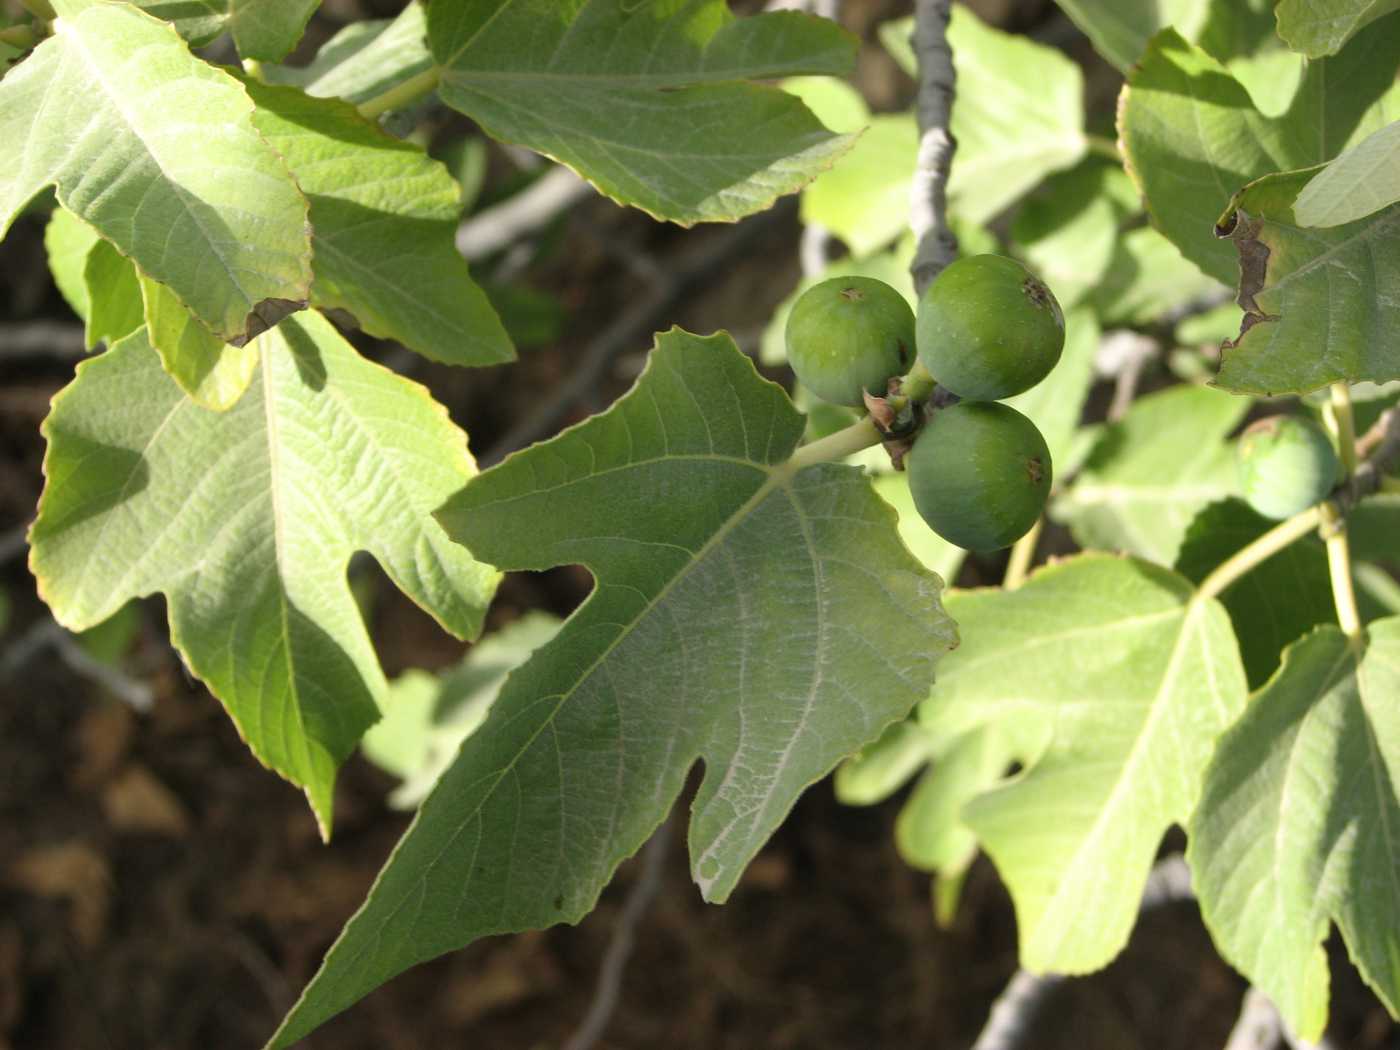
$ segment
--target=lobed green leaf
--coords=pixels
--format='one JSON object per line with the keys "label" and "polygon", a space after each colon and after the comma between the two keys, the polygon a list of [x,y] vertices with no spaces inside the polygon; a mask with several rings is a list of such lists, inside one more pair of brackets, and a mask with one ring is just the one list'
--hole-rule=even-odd
{"label": "lobed green leaf", "polygon": [[1359,971],[1393,1016],[1400,1016],[1400,807],[1395,780],[1400,771],[1400,726],[1395,699],[1400,692],[1400,617],[1370,623],[1364,654],[1351,648],[1337,627],[1321,626],[1289,648],[1279,671],[1251,701],[1241,721],[1222,738],[1208,773],[1201,802],[1191,823],[1188,857],[1204,919],[1221,953],[1268,995],[1300,1038],[1313,1041],[1321,1037],[1328,1013],[1329,973],[1323,942],[1335,921]]}
{"label": "lobed green leaf", "polygon": [[750,362],[724,334],[702,339],[674,329],[661,337],[638,384],[613,408],[479,476],[439,512],[450,533],[483,558],[512,571],[582,563],[596,576],[596,590],[556,636],[509,678],[486,721],[465,743],[271,1045],[284,1048],[407,966],[489,935],[577,920],[590,910],[611,874],[662,822],[698,758],[706,769],[692,808],[689,837],[692,873],[707,900],[721,902],[804,789],[926,697],[937,658],[953,644],[953,627],[939,605],[940,582],[911,558],[895,535],[893,516],[856,468],[826,464],[797,469],[787,463],[804,425],[781,389],[759,378]]}
{"label": "lobed green leaf", "polygon": [[306,300],[312,273],[307,204],[283,161],[253,127],[253,106],[237,80],[194,57],[170,27],[124,3],[67,3],[50,36],[0,81],[0,137],[12,152],[12,161],[0,166],[0,236],[37,191],[52,184],[61,203],[132,260],[144,274],[164,284],[213,332],[226,341],[243,341]]}
{"label": "lobed green leaf", "polygon": [[369,550],[399,587],[456,635],[473,635],[498,577],[451,542],[428,514],[474,472],[464,436],[422,388],[362,359],[319,314],[305,313],[285,320],[253,343],[261,380],[227,413],[201,409],[167,376],[143,329],[79,368],[76,380],[57,396],[45,426],[47,482],[31,534],[31,564],[42,595],[62,624],[77,631],[99,623],[130,599],[162,591],[168,603],[172,639],[192,669],[224,704],[256,757],[305,790],[324,831],[330,830],[334,773],[376,715],[384,680],[344,574],[353,551]]}
{"label": "lobed green leaf", "polygon": [[955,602],[963,643],[940,666],[939,682],[921,709],[921,721],[949,736],[982,727],[1015,729],[1025,770],[971,800],[961,818],[992,856],[1015,902],[1022,965],[1035,972],[1082,973],[1104,966],[1127,942],[1144,884],[1165,830],[1191,816],[1216,737],[1232,723],[1245,703],[1245,678],[1227,614],[1217,602],[1196,600],[1190,583],[1169,570],[1131,559],[1088,553],[1041,570],[1016,591],[972,591]]}
{"label": "lobed green leaf", "polygon": [[317,306],[349,310],[369,334],[396,340],[434,360],[461,365],[490,365],[514,359],[514,350],[499,319],[453,243],[461,208],[460,187],[443,166],[412,144],[393,138],[342,101],[313,98],[298,90],[249,81],[245,86],[258,108],[253,119],[259,131],[283,157],[309,200],[314,250],[312,300]]}
{"label": "lobed green leaf", "polygon": [[1232,448],[1223,441],[1248,411],[1249,401],[1204,387],[1178,386],[1137,400],[1123,419],[1104,429],[1076,480],[1052,508],[1054,516],[1068,524],[1082,547],[1125,551],[1167,565],[1174,561],[1183,536],[1198,512],[1209,503],[1234,495],[1239,487]]}
{"label": "lobed green leaf", "polygon": [[801,74],[845,74],[853,63],[855,41],[832,21],[794,12],[774,12],[736,20],[723,0],[679,0],[642,4],[619,0],[505,0],[493,5],[435,4],[428,11],[429,43],[441,73],[439,93],[445,103],[473,118],[494,138],[527,146],[569,165],[613,199],[686,226],[701,221],[731,221],[769,206],[779,196],[799,189],[850,147],[854,137],[831,134],[797,99],[778,88],[752,82]]}

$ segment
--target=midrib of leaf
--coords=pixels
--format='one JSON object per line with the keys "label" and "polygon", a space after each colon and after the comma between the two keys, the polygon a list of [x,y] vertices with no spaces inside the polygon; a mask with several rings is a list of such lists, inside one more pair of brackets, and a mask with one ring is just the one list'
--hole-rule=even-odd
{"label": "midrib of leaf", "polygon": [[[1182,622],[1165,672],[1149,707],[1148,719],[1141,727],[1115,781],[1115,786],[1097,812],[1089,831],[1084,837],[1067,872],[1078,872],[1092,853],[1094,845],[1102,836],[1110,817],[1125,800],[1132,803],[1132,789],[1136,784],[1138,767],[1147,751],[1145,742],[1157,739],[1156,731],[1168,706],[1162,699],[1174,684],[1187,650],[1187,641],[1192,635],[1196,620],[1206,605],[1194,598],[1187,603],[1184,610],[1179,607],[1171,610],[1172,615],[1181,615]],[[1042,915],[1053,914],[1062,908],[1061,899],[1067,888],[1088,880],[1084,877],[1068,874],[1058,882],[1055,892],[1041,911]],[[1053,948],[1057,953],[1061,944],[1057,942]]]}
{"label": "midrib of leaf", "polygon": [[[217,259],[230,284],[242,291],[242,284],[213,239],[198,214],[188,206],[189,194],[183,185],[172,177],[162,159],[147,139],[140,125],[123,104],[121,93],[115,91],[103,76],[100,67],[84,44],[82,35],[73,32],[64,19],[57,19],[53,30],[81,52],[86,61],[82,63],[102,89],[104,98],[115,108],[144,148],[146,154],[155,164],[184,207],[184,213],[200,231],[213,256]],[[123,60],[129,65],[135,56]],[[177,35],[167,24],[170,34]],[[69,156],[72,152],[70,143]]]}
{"label": "midrib of leaf", "polygon": [[[824,653],[828,627],[823,603],[820,599],[823,582],[823,575],[808,521],[799,502],[793,495],[791,489],[784,484],[783,491],[793,509],[802,531],[803,540],[813,572],[813,591],[818,596],[815,604],[817,619],[817,650]],[[823,662],[819,659],[814,662],[812,681],[803,704],[801,716],[784,749],[774,770],[771,783],[778,784],[786,768],[795,742],[805,730],[818,692],[824,680]],[[716,834],[704,853],[693,862],[692,867],[696,881],[706,896],[718,875],[707,879],[701,873],[705,861],[715,854],[734,828],[747,815],[741,815],[737,810],[726,825]],[[755,822],[761,824],[773,797],[771,790],[766,793]],[[766,482],[755,495],[766,495],[774,475],[770,475],[770,482]],[[733,765],[726,773],[726,783],[732,771]],[[737,518],[751,505],[746,503]]]}
{"label": "midrib of leaf", "polygon": [[[1263,291],[1268,292],[1285,288],[1295,281],[1307,277],[1318,267],[1324,265],[1337,255],[1356,246],[1358,242],[1369,251],[1373,251],[1369,242],[1388,231],[1391,226],[1400,226],[1400,209],[1396,209],[1395,214],[1359,231],[1302,266],[1295,269],[1272,284],[1265,287]],[[1304,228],[1290,226],[1289,230],[1295,230],[1300,236],[1309,237],[1315,241],[1323,239]],[[1329,305],[1333,299],[1329,295],[1328,299]]]}
{"label": "midrib of leaf", "polygon": [[[281,621],[281,635],[288,689],[292,699],[290,706],[294,714],[302,769],[312,769],[308,735],[302,713],[299,680],[295,669],[286,588],[283,582],[287,577],[284,567],[284,517],[281,502],[281,471],[279,450],[280,432],[276,415],[276,404],[269,347],[264,346],[259,364],[263,379],[264,411],[268,450],[269,496],[273,526],[274,552],[277,580],[275,585]],[[313,802],[312,809],[323,839],[329,839],[330,829],[325,822],[320,807]],[[283,732],[283,743],[285,748],[287,733]]]}
{"label": "midrib of leaf", "polygon": [[[666,583],[607,644],[587,667],[583,669],[567,690],[559,695],[549,714],[520,746],[507,764],[491,777],[492,783],[471,810],[463,813],[455,829],[432,859],[425,865],[417,881],[421,884],[494,795],[500,785],[543,732],[552,728],[559,711],[630,635],[635,626],[655,610],[679,583],[683,582],[738,525],[778,487],[784,487],[798,512],[799,520],[804,523],[804,543],[815,562],[815,557],[799,502],[792,498],[787,483],[795,473],[787,463],[765,469],[749,460],[711,455],[667,457],[670,462],[681,460],[704,460],[740,463],[768,475],[751,496],[731,514],[693,554],[690,561],[671,577]],[[561,484],[493,502],[502,505],[542,492],[552,491],[618,471],[639,468],[661,460],[653,457],[597,472]],[[405,894],[385,916],[370,943],[381,940],[384,931],[411,898]],[[354,956],[355,963],[370,950],[367,946]],[[475,867],[474,862],[465,869],[469,874]],[[772,793],[763,801],[766,807]]]}
{"label": "midrib of leaf", "polygon": [[[1162,611],[1115,620],[1106,630],[1103,623],[1074,628],[1049,635],[1038,635],[1017,644],[1011,652],[1018,656],[1048,645],[1056,645],[1087,635],[1101,636],[1121,630],[1148,626],[1180,615],[1180,607],[1172,607]],[[989,661],[1004,662],[1010,655],[1005,649],[974,660],[962,662],[956,669],[942,676],[940,682],[946,686]]]}

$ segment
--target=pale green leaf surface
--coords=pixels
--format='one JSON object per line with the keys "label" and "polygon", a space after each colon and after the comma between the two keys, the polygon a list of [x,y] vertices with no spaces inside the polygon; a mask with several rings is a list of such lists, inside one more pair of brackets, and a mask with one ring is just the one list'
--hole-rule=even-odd
{"label": "pale green leaf surface", "polygon": [[852,133],[861,131],[869,121],[871,113],[861,93],[846,81],[827,76],[803,76],[786,79],[782,85],[784,90],[800,99],[824,126],[838,133]]}
{"label": "pale green leaf surface", "polygon": [[[964,806],[1003,779],[1012,763],[1043,750],[1043,740],[1015,740],[1005,730],[1013,727],[985,724],[949,738],[925,743],[926,750],[933,752],[932,759],[895,820],[895,844],[902,859],[912,867],[946,878],[956,877],[973,861],[978,848],[977,836],[963,819]],[[1020,727],[1022,738],[1044,737],[1044,725],[1029,721]],[[920,729],[925,736],[933,736],[927,729]]]}
{"label": "pale green leaf surface", "polygon": [[241,340],[307,297],[311,273],[307,204],[281,159],[253,128],[252,105],[240,84],[224,72],[195,58],[170,27],[125,4],[96,3],[54,23],[54,33],[0,81],[0,135],[14,159],[0,167],[0,235],[38,190],[53,184],[60,202],[136,263],[142,272],[168,286],[211,330],[228,340]]}
{"label": "pale green leaf surface", "polygon": [[1294,49],[1312,58],[1334,54],[1357,32],[1377,19],[1400,9],[1400,0],[1280,0],[1276,12],[1279,35]]}
{"label": "pale green leaf surface", "polygon": [[874,805],[886,799],[927,763],[932,752],[932,740],[914,721],[906,720],[891,724],[877,741],[863,748],[840,765],[832,778],[836,798],[844,804],[854,806]]}
{"label": "pale green leaf surface", "polygon": [[1053,172],[1073,167],[1085,154],[1087,145],[1083,130],[1083,79],[1079,66],[1056,49],[988,27],[963,6],[955,4],[947,33],[958,75],[958,89],[951,115],[951,131],[958,143],[947,185],[950,212],[973,225],[987,222]]}
{"label": "pale green leaf surface", "polygon": [[[90,250],[84,266],[83,274],[89,297],[89,310],[86,322],[86,341],[90,347],[105,343],[110,346],[140,328],[143,322],[141,289],[136,268],[107,241],[99,239]],[[164,288],[164,293],[177,303],[173,293]],[[182,313],[189,314],[180,306]]]}
{"label": "pale green leaf surface", "polygon": [[795,12],[777,12],[736,19],[722,0],[636,4],[621,0],[504,0],[494,6],[437,4],[428,8],[429,42],[442,73],[438,91],[444,102],[473,118],[493,137],[537,150],[573,168],[611,198],[675,222],[730,221],[767,207],[780,195],[798,190],[851,146],[851,136],[832,135],[792,94],[751,81],[803,74],[846,74],[853,63],[854,40],[831,21]]}
{"label": "pale green leaf surface", "polygon": [[881,249],[909,228],[910,188],[918,147],[918,128],[911,114],[873,116],[852,149],[803,191],[801,203],[802,221],[823,225],[848,245],[854,256],[866,256]]}
{"label": "pale green leaf surface", "polygon": [[1130,231],[1118,240],[1105,278],[1093,291],[1090,300],[1106,325],[1144,326],[1156,323],[1171,311],[1222,296],[1226,289],[1185,258],[1161,233],[1150,227],[1141,227]]}
{"label": "pale green leaf surface", "polygon": [[1308,1041],[1321,1037],[1328,1013],[1329,973],[1323,942],[1335,921],[1359,971],[1393,1016],[1400,1015],[1400,803],[1396,793],[1400,753],[1400,617],[1371,623],[1368,643],[1359,663],[1338,628],[1322,626],[1287,650],[1281,671],[1252,699],[1242,719],[1219,743],[1190,832],[1188,859],[1204,919],[1220,952],[1273,1001],[1294,1031]]}
{"label": "pale green leaf surface", "polygon": [[1385,126],[1341,154],[1312,179],[1299,194],[1294,210],[1297,223],[1305,227],[1329,227],[1358,220],[1400,200],[1400,120]]}
{"label": "pale green leaf surface", "polygon": [[270,66],[264,69],[265,79],[272,83],[291,84],[316,97],[336,97],[357,104],[384,93],[404,81],[431,68],[433,61],[426,42],[426,16],[422,5],[414,0],[394,20],[368,20],[353,23],[345,27],[320,48],[311,63],[304,67]]}
{"label": "pale green leaf surface", "polygon": [[472,560],[428,515],[474,472],[464,436],[420,387],[360,358],[320,315],[303,312],[258,339],[259,379],[231,411],[216,414],[196,406],[166,374],[142,331],[79,367],[77,378],[56,399],[47,423],[46,486],[31,534],[31,564],[42,594],[61,623],[77,631],[102,621],[130,598],[163,592],[168,604],[172,639],[192,669],[224,703],[255,756],[306,791],[321,825],[329,830],[334,771],[377,715],[375,700],[384,687],[381,670],[346,581],[347,560],[356,549],[372,553],[396,584],[456,635],[476,633],[496,580],[496,572]]}
{"label": "pale green leaf surface", "polygon": [[89,315],[90,301],[84,271],[90,250],[101,239],[93,229],[62,207],[54,209],[45,230],[45,245],[49,269],[60,292],[73,311],[86,323]]}
{"label": "pale green leaf surface", "polygon": [[1239,483],[1232,449],[1224,440],[1245,415],[1250,401],[1205,387],[1178,386],[1136,400],[1124,419],[1105,428],[1072,486],[1053,506],[1054,517],[1068,524],[1082,547],[1125,551],[1164,564],[1172,564],[1185,533],[1198,511],[1210,503],[1236,494]]}
{"label": "pale green leaf surface", "polygon": [[939,604],[940,583],[908,555],[895,537],[893,517],[856,468],[826,463],[795,471],[785,463],[802,433],[803,419],[725,335],[702,338],[675,330],[663,335],[636,387],[611,409],[481,475],[439,513],[453,537],[508,571],[582,563],[598,580],[594,592],[554,639],[512,675],[483,725],[466,742],[271,1045],[284,1048],[400,970],[485,935],[578,920],[590,910],[611,874],[662,822],[698,758],[706,769],[690,814],[691,871],[707,901],[727,899],[744,868],[805,789],[927,695],[936,659],[953,643],[954,629]]}
{"label": "pale green leaf surface", "polygon": [[968,552],[941,537],[928,526],[914,505],[906,473],[898,472],[875,475],[872,483],[877,494],[894,509],[898,516],[898,529],[900,537],[909,551],[923,564],[950,584],[955,580]]}
{"label": "pale green leaf surface", "polygon": [[1064,310],[1071,308],[1098,287],[1110,269],[1120,239],[1119,226],[1140,207],[1135,186],[1119,166],[1092,159],[1048,178],[1039,190],[1025,201],[1010,230],[1018,252],[1050,287]]}
{"label": "pale green leaf surface", "polygon": [[475,644],[459,664],[439,677],[414,671],[393,682],[383,709],[384,718],[369,729],[361,743],[367,758],[404,780],[389,797],[392,806],[408,809],[419,805],[454,759],[462,741],[481,725],[510,673],[557,633],[562,623],[554,616],[541,612],[531,612]]}
{"label": "pale green leaf surface", "polygon": [[129,0],[153,16],[170,21],[181,35],[195,46],[208,44],[225,31],[231,32],[241,57],[272,62],[281,61],[299,41],[311,16],[319,5],[321,0]]}
{"label": "pale green leaf surface", "polygon": [[1400,345],[1393,336],[1400,327],[1400,302],[1394,295],[1400,275],[1400,204],[1394,204],[1357,221],[1327,228],[1301,229],[1293,211],[1299,192],[1315,174],[1310,170],[1269,176],[1252,183],[1233,200],[1226,224],[1243,260],[1239,300],[1245,311],[1240,337],[1225,344],[1216,383],[1224,389],[1252,393],[1304,393],[1341,380],[1384,382],[1400,378]]}
{"label": "pale green leaf surface", "polygon": [[1015,902],[1022,965],[1035,972],[1084,973],[1105,965],[1125,944],[1137,913],[1141,892],[1164,832],[1191,815],[1216,737],[1237,717],[1245,702],[1246,684],[1228,617],[1219,603],[1194,601],[1191,584],[1169,570],[1127,558],[1088,554],[1039,570],[1017,591],[973,591],[955,600],[962,645],[943,660],[932,696],[921,708],[921,722],[949,735],[981,726],[1041,734],[1044,749],[1024,757],[1025,770],[966,804],[961,817],[994,860]]}
{"label": "pale green leaf surface", "polygon": [[1057,0],[1058,5],[1091,41],[1098,52],[1126,75],[1141,57],[1151,37],[1164,28],[1171,27],[1188,39],[1196,39],[1205,25],[1212,6],[1210,0]]}
{"label": "pale green leaf surface", "polygon": [[284,158],[310,201],[314,253],[312,299],[318,306],[348,309],[370,334],[394,339],[434,360],[461,365],[486,365],[512,360],[515,353],[499,319],[455,247],[454,238],[460,211],[460,188],[444,166],[411,144],[391,137],[341,101],[311,98],[294,89],[249,82],[246,87],[258,107],[254,120],[259,130]]}
{"label": "pale green leaf surface", "polygon": [[1119,130],[1131,171],[1142,189],[1154,223],[1183,254],[1216,280],[1233,285],[1240,269],[1234,245],[1216,237],[1213,227],[1237,190],[1269,173],[1321,164],[1384,124],[1395,105],[1393,86],[1400,57],[1400,18],[1355,41],[1335,57],[1311,62],[1287,112],[1274,120],[1257,112],[1246,89],[1214,58],[1169,29],[1158,35],[1126,85],[1119,109]]}
{"label": "pale green leaf surface", "polygon": [[196,405],[212,411],[227,411],[242,397],[251,383],[261,355],[261,349],[254,341],[240,347],[224,343],[195,321],[168,289],[146,278],[140,280],[139,301],[143,306],[143,317],[138,316],[136,328],[144,321],[147,339],[160,358],[165,370]]}
{"label": "pale green leaf surface", "polygon": [[[1319,623],[1336,622],[1325,548],[1319,538],[1310,535],[1289,545],[1231,584],[1219,596],[1234,625],[1250,687],[1257,688],[1277,669],[1283,650]],[[1233,499],[1209,505],[1192,521],[1176,560],[1176,570],[1197,585],[1220,564],[1278,524],[1264,518],[1239,499]]]}

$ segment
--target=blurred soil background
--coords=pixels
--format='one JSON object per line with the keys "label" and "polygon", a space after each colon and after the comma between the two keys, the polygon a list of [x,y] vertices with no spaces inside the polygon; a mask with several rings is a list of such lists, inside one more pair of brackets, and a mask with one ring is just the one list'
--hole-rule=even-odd
{"label": "blurred soil background", "polygon": [[[334,842],[322,846],[304,798],[253,760],[217,702],[187,673],[169,644],[161,600],[136,605],[119,627],[77,643],[53,627],[25,565],[23,535],[42,487],[40,422],[82,355],[81,331],[53,286],[44,261],[42,208],[17,222],[0,252],[0,596],[10,608],[0,635],[0,1050],[252,1050],[262,1045],[368,887],[408,820],[385,805],[394,781],[356,755],[341,775]],[[934,927],[927,878],[904,865],[893,848],[893,821],[904,796],[868,810],[840,807],[826,783],[810,789],[724,908],[704,905],[688,877],[679,807],[656,863],[660,890],[638,924],[618,1006],[597,1047],[951,1050],[970,1046],[1015,966],[1015,924],[1009,900],[985,859],[974,866],[953,928]],[[677,324],[702,333],[725,327],[751,352],[775,306],[799,281],[799,229],[793,200],[739,226],[678,230],[588,195],[473,268],[495,293],[522,349],[517,366],[456,371],[357,335],[364,352],[428,385],[464,427],[483,462],[607,406],[636,377],[653,332]],[[401,976],[303,1044],[321,1050],[523,1049],[565,1047],[592,1004],[600,965],[643,861],[629,862],[582,925],[489,940]],[[1224,1045],[1245,985],[1216,955],[1190,903],[1150,914],[1125,953],[1107,972],[1060,986],[1027,1050],[1196,1050]],[[387,674],[447,667],[464,652],[367,563],[353,568]],[[982,0],[971,5],[989,22],[1062,46],[1087,68],[1091,108],[1109,122],[1118,80],[1048,0]],[[856,80],[876,111],[906,107],[913,88],[877,44],[875,26],[909,11],[909,0],[847,0],[843,20],[865,41]],[[565,616],[588,592],[587,574],[566,569],[507,578],[491,614],[490,630],[538,607]],[[1399,1045],[1385,1016],[1340,957],[1333,966],[1336,1045],[1351,1050]],[[515,150],[486,150],[478,211],[502,200],[545,170]],[[397,13],[394,0],[326,0],[299,54],[303,60],[346,21]],[[436,107],[425,114],[433,148],[463,171],[466,119]],[[995,560],[966,567],[961,583],[999,580],[1003,566]]]}

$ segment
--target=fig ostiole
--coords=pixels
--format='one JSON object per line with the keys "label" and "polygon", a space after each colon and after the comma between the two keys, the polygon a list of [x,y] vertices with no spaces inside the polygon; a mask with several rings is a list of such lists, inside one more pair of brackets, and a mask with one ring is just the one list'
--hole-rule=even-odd
{"label": "fig ostiole", "polygon": [[992,402],[965,401],[935,411],[917,438],[906,462],[912,498],[921,516],[936,533],[956,545],[974,551],[991,551],[1010,546],[1031,528],[1044,510],[1053,480],[1053,467],[1047,445],[1033,421],[1010,407]]}
{"label": "fig ostiole", "polygon": [[915,315],[904,297],[888,284],[872,278],[849,276],[826,280],[807,290],[794,304],[785,328],[788,361],[799,381],[822,400],[835,404],[861,408],[864,392],[883,397],[890,379],[907,373],[915,358]]}
{"label": "fig ostiole", "polygon": [[1341,464],[1328,436],[1316,422],[1306,417],[1280,415],[1258,420],[1245,429],[1237,444],[1237,458],[1242,494],[1251,507],[1265,517],[1281,520],[1299,513],[1325,499],[1342,478]]}
{"label": "fig ostiole", "polygon": [[920,360],[941,386],[962,398],[974,401],[996,401],[1019,394],[1041,382],[1057,364],[1064,344],[1064,319],[1060,306],[1049,288],[1016,260],[989,254],[962,258],[949,265],[925,291],[919,302],[916,327],[917,352]]}

